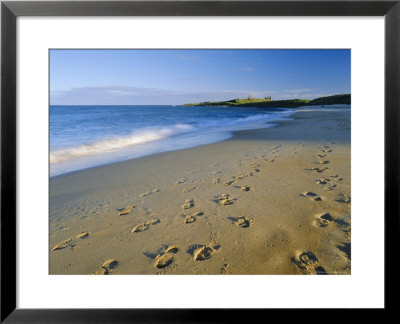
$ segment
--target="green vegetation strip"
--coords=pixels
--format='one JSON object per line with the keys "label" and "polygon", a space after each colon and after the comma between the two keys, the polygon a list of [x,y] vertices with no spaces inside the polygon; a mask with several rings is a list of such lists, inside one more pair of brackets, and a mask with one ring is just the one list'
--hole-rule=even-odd
{"label": "green vegetation strip", "polygon": [[272,107],[293,108],[302,107],[300,106],[318,105],[347,104],[351,104],[351,94],[340,94],[336,95],[318,98],[313,100],[305,99],[276,100],[255,98],[239,99],[231,99],[233,100],[214,102],[208,101],[197,103],[192,103],[186,104],[183,106],[203,106],[216,107],[220,106],[227,107]]}

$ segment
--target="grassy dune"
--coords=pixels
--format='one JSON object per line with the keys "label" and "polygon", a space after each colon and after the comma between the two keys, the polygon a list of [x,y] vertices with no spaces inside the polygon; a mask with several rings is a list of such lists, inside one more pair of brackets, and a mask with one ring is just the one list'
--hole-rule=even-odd
{"label": "grassy dune", "polygon": [[313,100],[305,99],[276,100],[264,99],[258,98],[234,99],[226,101],[222,101],[216,102],[208,101],[197,103],[192,103],[186,104],[183,106],[211,106],[216,107],[220,106],[227,107],[271,107],[294,108],[310,105],[320,105],[343,104],[351,104],[351,94],[339,94],[341,95],[336,95],[318,98]]}

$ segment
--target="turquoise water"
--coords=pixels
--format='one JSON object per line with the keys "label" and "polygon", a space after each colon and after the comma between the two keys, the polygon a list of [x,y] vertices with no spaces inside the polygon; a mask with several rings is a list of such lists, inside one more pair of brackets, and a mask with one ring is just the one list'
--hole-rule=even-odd
{"label": "turquoise water", "polygon": [[230,138],[234,130],[240,130],[272,127],[274,122],[290,116],[293,110],[274,108],[193,107],[173,106],[50,106],[50,177],[73,171],[157,153],[181,149],[222,141]]}

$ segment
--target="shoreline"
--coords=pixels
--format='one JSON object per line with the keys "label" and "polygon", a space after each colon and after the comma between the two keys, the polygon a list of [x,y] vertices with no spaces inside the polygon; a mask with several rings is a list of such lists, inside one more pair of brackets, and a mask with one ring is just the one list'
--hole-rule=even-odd
{"label": "shoreline", "polygon": [[[267,116],[271,112],[271,108],[261,109],[261,111],[253,114],[260,117],[259,113],[266,116],[263,124],[256,120],[243,125],[219,126],[214,132],[201,127],[198,128],[185,134],[177,134],[177,136],[170,136],[154,141],[150,141],[143,145],[128,147],[117,148],[113,151],[105,151],[95,155],[88,155],[84,158],[90,162],[83,162],[83,156],[78,156],[73,160],[61,161],[61,163],[50,164],[50,178],[51,178],[96,167],[137,159],[142,157],[175,151],[188,149],[200,146],[213,144],[231,139],[239,127],[243,130],[261,129],[273,127],[283,118],[283,120],[295,112],[288,109],[279,108],[279,116]],[[60,151],[65,151],[74,150],[74,148],[79,148],[80,144],[69,148],[54,149],[55,154]],[[98,142],[105,142],[111,138],[106,138]],[[50,154],[50,161],[53,153],[51,149]],[[192,137],[198,137],[198,139],[193,141]],[[174,128],[176,125],[165,126]],[[250,113],[245,119],[252,116]],[[152,131],[157,131],[154,127]],[[93,144],[88,143],[88,147]],[[219,107],[215,107],[217,111]],[[147,145],[148,149],[144,149]]]}
{"label": "shoreline", "polygon": [[[233,137],[225,141],[179,150],[158,153],[138,158],[90,168],[56,176],[50,179],[50,250],[60,242],[71,240],[65,247],[50,252],[50,274],[90,274],[107,267],[101,267],[108,260],[116,260],[115,267],[109,269],[110,274],[153,274],[160,273],[183,274],[259,274],[350,273],[350,119],[350,111],[316,111],[317,107],[307,107],[305,112],[303,107],[290,116],[291,120],[276,122],[276,127],[234,132]],[[76,238],[78,234],[88,232],[86,238]],[[312,168],[322,169],[321,173],[312,172]],[[325,177],[325,183],[316,183]],[[326,158],[327,164],[320,164]],[[129,212],[119,215],[124,210]]]}
{"label": "shoreline", "polygon": [[[160,154],[166,154],[166,153],[190,149],[207,145],[211,145],[227,141],[234,140],[239,135],[239,139],[242,133],[246,133],[254,131],[264,130],[268,128],[272,128],[279,127],[287,121],[291,121],[292,119],[296,119],[295,115],[302,111],[304,109],[318,109],[320,106],[304,106],[306,107],[293,108],[294,112],[290,117],[283,117],[289,120],[281,120],[269,122],[273,126],[256,129],[239,130],[235,131],[231,131],[232,135],[230,138],[215,142],[202,144],[191,147],[162,152],[158,152],[126,160],[119,161],[97,165],[82,169],[70,171],[60,174],[53,176],[49,176],[50,180],[68,175],[77,173],[96,168],[109,166],[115,164],[122,163],[139,159],[152,156],[156,156]],[[348,105],[332,105],[328,108],[336,109],[348,109],[352,106]]]}

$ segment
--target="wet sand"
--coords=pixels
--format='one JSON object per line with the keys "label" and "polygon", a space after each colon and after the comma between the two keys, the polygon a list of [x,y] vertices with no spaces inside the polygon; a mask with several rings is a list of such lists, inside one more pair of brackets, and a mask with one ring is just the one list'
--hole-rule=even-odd
{"label": "wet sand", "polygon": [[50,274],[315,274],[350,274],[351,245],[350,110],[341,108],[311,107],[297,110],[292,120],[280,122],[278,127],[236,132],[231,140],[183,150],[163,153],[85,170],[50,179],[50,215],[49,232]]}

